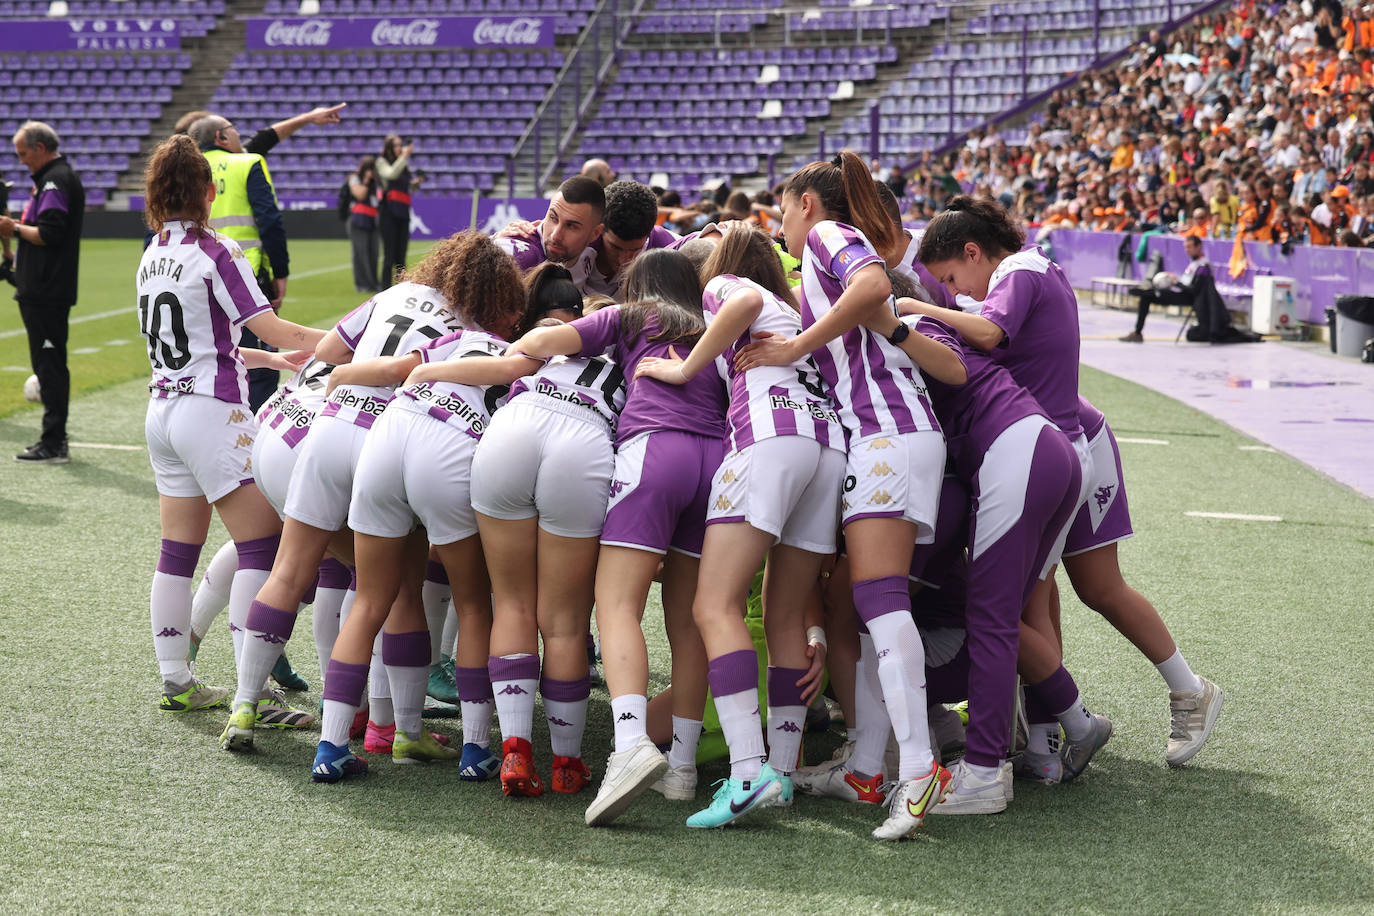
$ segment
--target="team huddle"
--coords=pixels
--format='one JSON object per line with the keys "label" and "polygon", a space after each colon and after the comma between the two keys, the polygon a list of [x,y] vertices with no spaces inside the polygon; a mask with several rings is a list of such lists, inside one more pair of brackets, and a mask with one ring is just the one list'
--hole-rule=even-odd
{"label": "team huddle", "polygon": [[[999,813],[1013,798],[1013,774],[1053,784],[1078,778],[1112,734],[1112,722],[1091,712],[1063,663],[1055,569],[1062,561],[1076,591],[1155,663],[1171,692],[1167,762],[1181,766],[1201,749],[1223,704],[1220,688],[1191,671],[1154,607],[1121,579],[1115,544],[1132,534],[1116,443],[1103,415],[1078,395],[1078,303],[1065,277],[993,201],[958,197],[919,234],[902,228],[895,200],[852,152],[803,167],[782,185],[780,240],[745,221],[725,221],[681,238],[661,228],[653,192],[638,183],[568,179],[537,224],[516,223],[494,238],[467,231],[440,242],[411,270],[325,331],[281,320],[262,296],[237,245],[208,228],[210,168],[188,137],[172,137],[149,159],[147,207],[154,238],[138,270],[139,313],[153,371],[146,435],[160,499],[162,546],[151,594],[152,632],[169,713],[222,706],[230,691],[200,684],[193,670],[192,580],[214,507],[233,539],[207,572],[227,602],[238,675],[222,747],[248,751],[260,726],[301,727],[315,722],[267,684],[307,603],[325,681],[312,779],[327,784],[367,773],[352,738],[403,763],[452,762],[463,781],[497,779],[509,797],[545,792],[532,741],[537,693],[550,729],[550,789],[575,794],[593,781],[581,747],[592,683],[588,654],[594,606],[615,741],[585,822],[609,825],[650,788],[671,800],[693,800],[708,696],[729,753],[730,775],[687,826],[718,827],[803,792],[889,806],[875,839],[907,838],[931,815]],[[799,767],[807,712],[828,680],[850,737],[829,762]],[[431,665],[452,654],[462,722],[461,749],[422,726]],[[651,700],[642,615],[657,579],[671,654],[671,688]],[[294,376],[254,417],[247,406],[247,368],[288,368]],[[239,349],[242,327],[283,352]],[[761,590],[762,631],[746,623],[746,604]],[[949,706],[967,702],[967,725]]]}

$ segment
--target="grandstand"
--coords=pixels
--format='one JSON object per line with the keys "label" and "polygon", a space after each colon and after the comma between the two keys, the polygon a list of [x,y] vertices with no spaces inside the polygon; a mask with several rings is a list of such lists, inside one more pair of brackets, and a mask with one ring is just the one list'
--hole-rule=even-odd
{"label": "grandstand", "polygon": [[[881,116],[878,153],[885,159],[907,159],[981,125],[1139,38],[1142,30],[1191,12],[1199,0],[1050,0],[1052,19],[1041,17],[1046,5],[945,0],[856,5],[830,0],[811,8],[778,0],[673,0],[621,4],[588,0],[219,0],[195,4],[174,0],[10,0],[0,5],[0,17],[25,23],[94,20],[111,28],[151,22],[175,51],[109,53],[91,50],[9,52],[5,60],[31,90],[2,108],[9,123],[39,116],[55,122],[91,186],[93,207],[138,192],[142,158],[184,110],[208,106],[253,130],[313,105],[347,100],[352,108],[339,128],[300,137],[276,153],[272,168],[279,193],[288,200],[327,196],[362,153],[375,152],[383,134],[393,131],[416,138],[429,194],[456,197],[507,190],[533,195],[590,154],[612,157],[627,174],[659,176],[687,191],[710,179],[759,182],[828,146],[869,147],[868,108],[876,103]],[[391,47],[249,46],[246,24],[261,19],[345,21],[346,17],[493,17],[549,19],[553,39],[535,50],[524,45],[462,49],[402,43]],[[1007,43],[1021,49],[1021,65],[1007,67]]]}

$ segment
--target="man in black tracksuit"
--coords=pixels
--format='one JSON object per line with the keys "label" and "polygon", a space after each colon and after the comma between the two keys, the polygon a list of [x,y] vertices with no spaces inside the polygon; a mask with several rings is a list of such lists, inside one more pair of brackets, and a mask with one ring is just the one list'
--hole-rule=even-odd
{"label": "man in black tracksuit", "polygon": [[0,237],[17,239],[17,248],[14,269],[15,295],[27,333],[32,367],[39,382],[44,410],[40,440],[15,457],[25,463],[67,463],[68,457],[66,428],[70,383],[67,361],[68,315],[77,298],[79,252],[85,204],[85,189],[65,157],[58,154],[59,137],[49,125],[30,120],[12,137],[18,159],[31,171],[34,187],[33,196],[19,221],[0,215]]}

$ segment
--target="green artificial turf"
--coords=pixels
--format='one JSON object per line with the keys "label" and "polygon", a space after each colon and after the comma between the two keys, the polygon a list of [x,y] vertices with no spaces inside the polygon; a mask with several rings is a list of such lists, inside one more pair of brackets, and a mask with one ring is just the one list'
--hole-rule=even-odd
{"label": "green artificial turf", "polygon": [[[158,544],[156,497],[144,452],[75,447],[68,467],[22,467],[6,457],[33,440],[39,414],[31,408],[0,419],[0,692],[5,724],[0,757],[0,911],[9,912],[747,912],[751,913],[964,912],[1368,912],[1374,908],[1374,627],[1371,623],[1374,505],[1278,454],[1238,449],[1252,441],[1172,400],[1085,368],[1082,390],[1108,414],[1119,437],[1165,439],[1169,445],[1122,444],[1136,537],[1120,546],[1125,576],[1156,603],[1192,664],[1227,690],[1226,705],[1209,746],[1184,770],[1166,768],[1167,698],[1163,682],[1141,655],[1077,600],[1061,574],[1067,662],[1091,708],[1114,719],[1117,734],[1075,784],[1053,787],[1018,783],[1012,808],[994,817],[933,818],[915,842],[881,846],[867,836],[883,815],[878,808],[800,797],[792,810],[768,810],[727,831],[690,831],[681,822],[695,807],[647,795],[609,829],[588,830],[581,817],[593,794],[506,800],[497,785],[460,783],[453,766],[399,767],[372,754],[373,772],[356,783],[316,786],[307,775],[318,732],[260,732],[256,753],[231,757],[216,745],[226,711],[174,716],[156,711],[158,681],[146,601]],[[111,360],[126,380],[84,381],[72,406],[73,441],[141,447],[146,367],[136,359]],[[355,298],[345,270],[292,287],[323,317],[341,312]],[[211,684],[234,685],[230,640],[222,617],[200,652],[199,672]],[[599,782],[611,734],[607,696],[593,690],[585,754]],[[314,710],[321,686],[307,619],[302,619],[289,654],[313,687],[297,704]],[[666,677],[667,653],[657,603],[645,614],[655,686]],[[1190,518],[1187,510],[1281,515],[1279,524]],[[812,735],[805,748],[811,761],[828,756],[839,736]],[[703,768],[699,802],[726,770],[720,762]],[[547,777],[547,732],[535,731],[536,760]],[[347,260],[341,243],[319,252],[318,263]],[[217,524],[201,565],[225,536]],[[435,721],[434,729],[457,735],[456,722]]]}

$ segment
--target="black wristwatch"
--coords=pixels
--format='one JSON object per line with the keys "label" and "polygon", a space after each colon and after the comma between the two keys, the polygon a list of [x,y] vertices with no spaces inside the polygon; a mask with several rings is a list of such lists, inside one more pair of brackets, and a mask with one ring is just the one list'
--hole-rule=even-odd
{"label": "black wristwatch", "polygon": [[892,345],[897,346],[907,339],[911,332],[911,328],[905,323],[899,323],[898,327],[891,335],[886,338]]}

